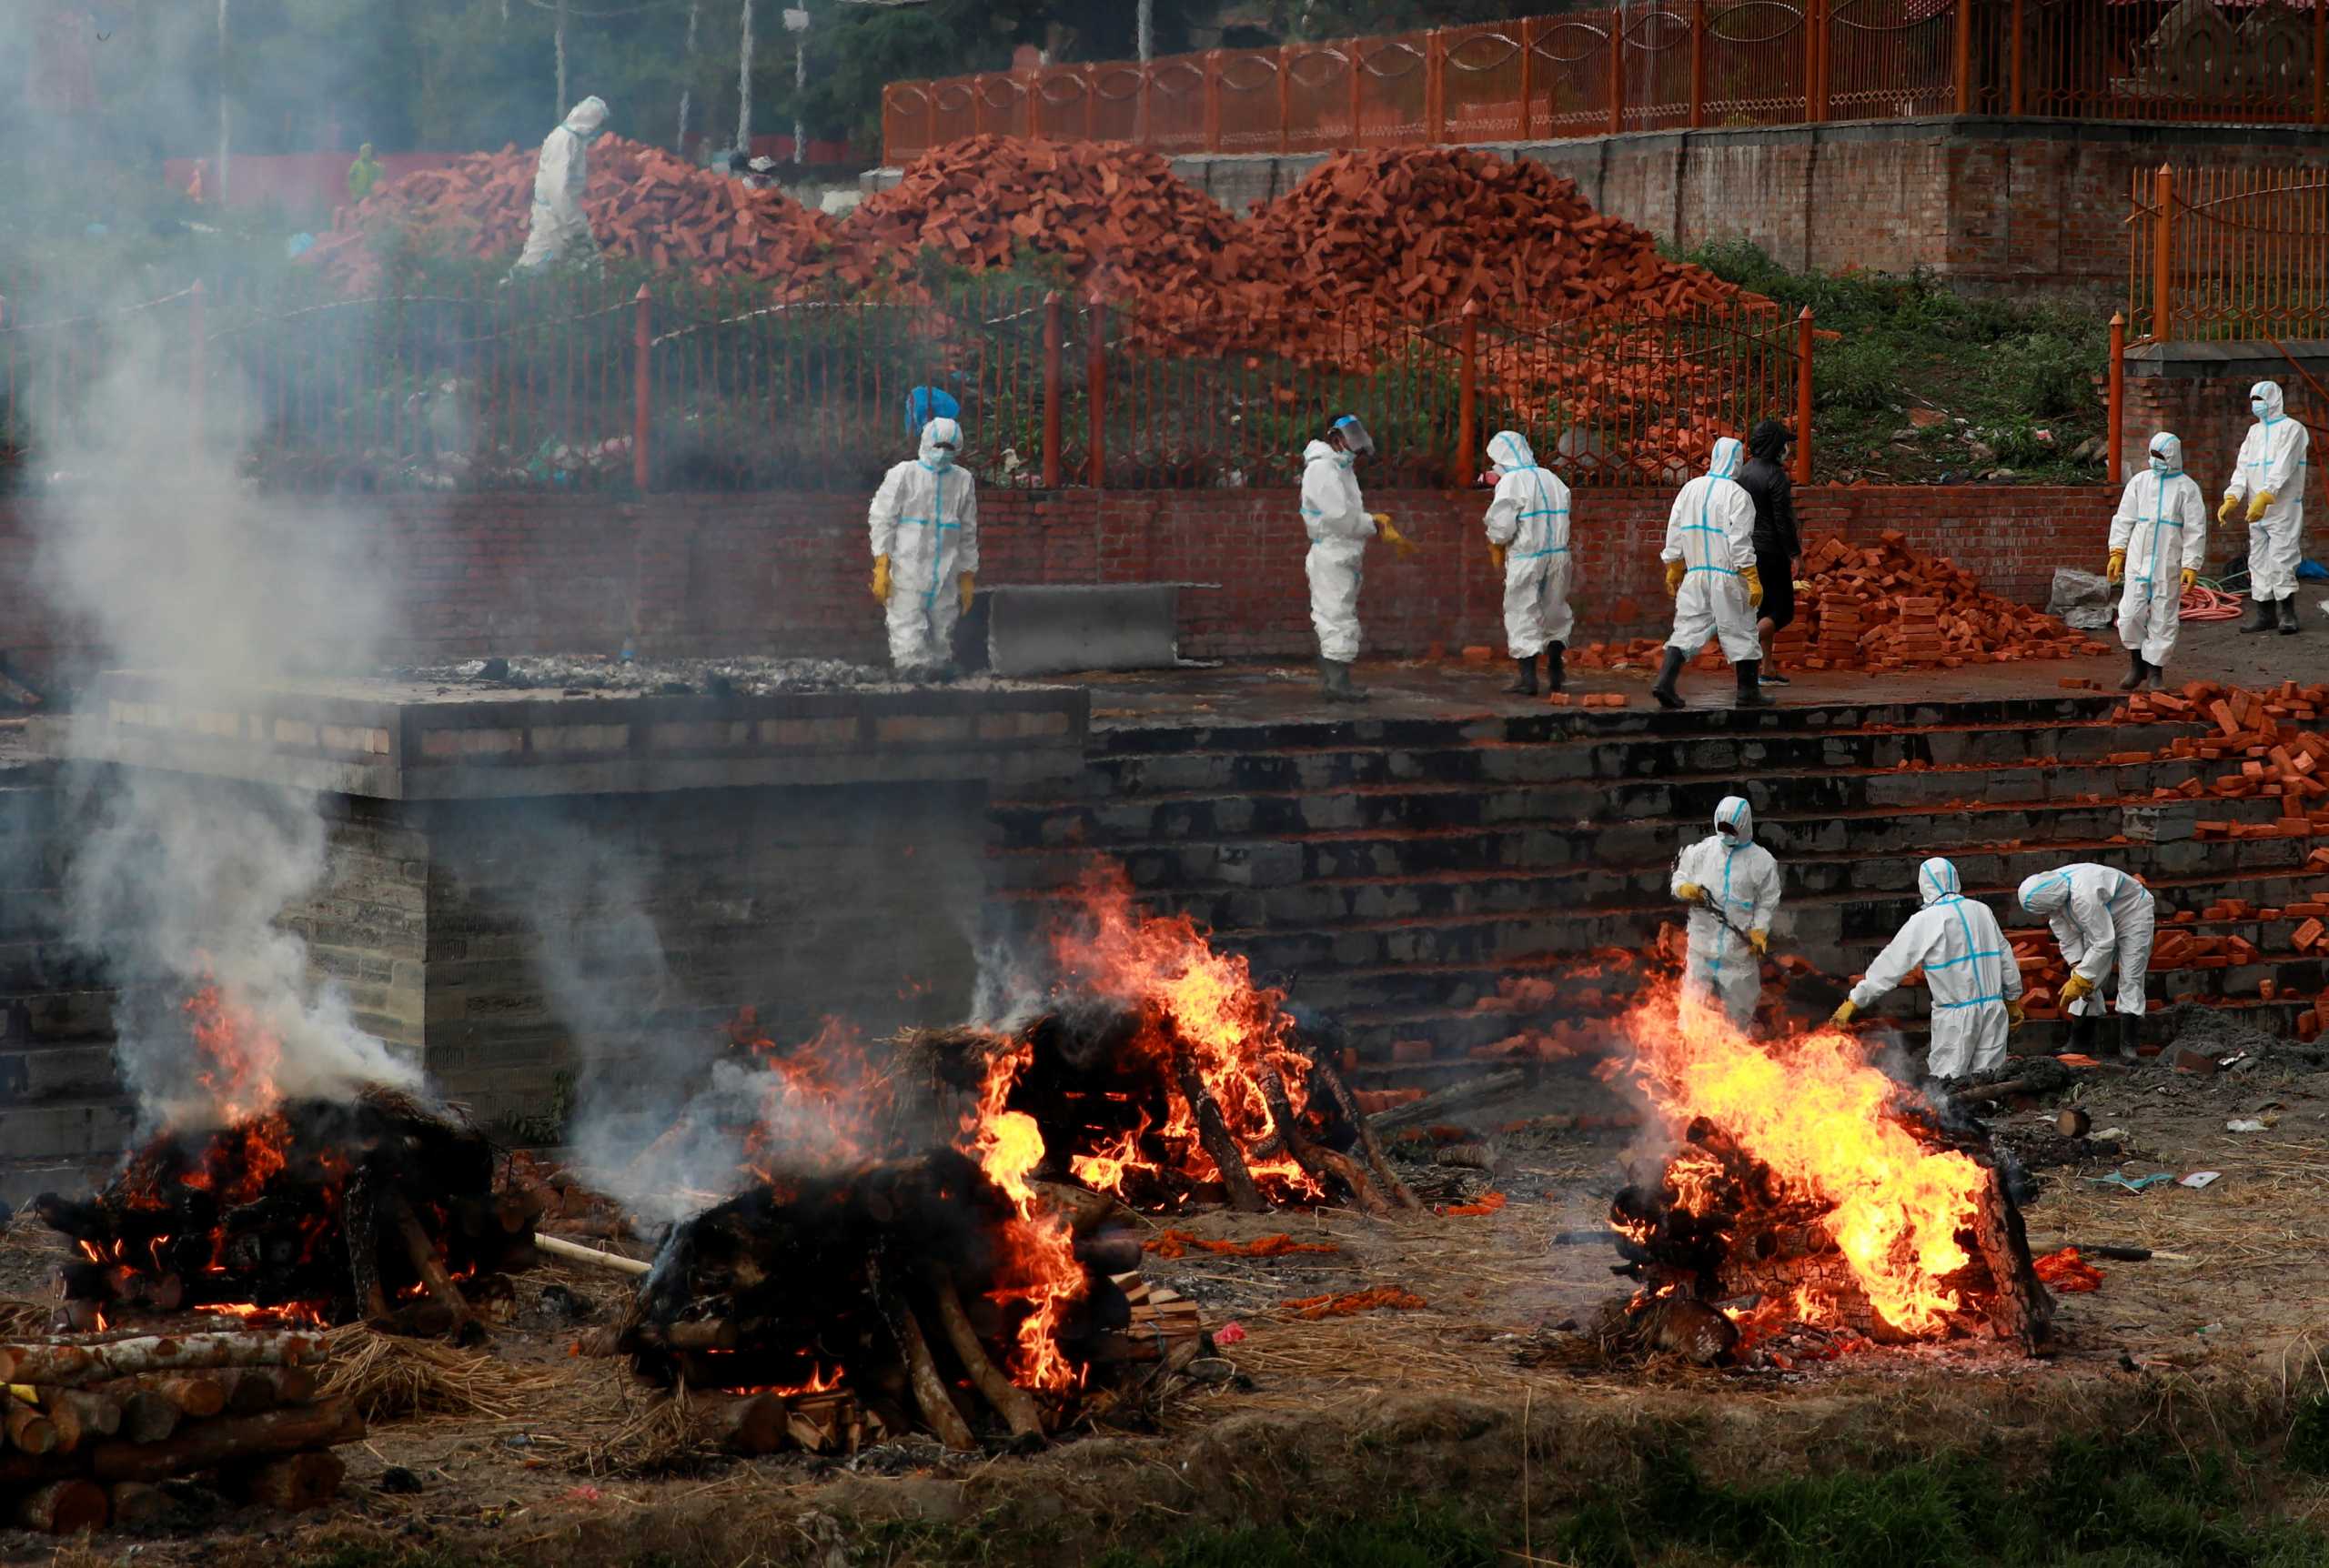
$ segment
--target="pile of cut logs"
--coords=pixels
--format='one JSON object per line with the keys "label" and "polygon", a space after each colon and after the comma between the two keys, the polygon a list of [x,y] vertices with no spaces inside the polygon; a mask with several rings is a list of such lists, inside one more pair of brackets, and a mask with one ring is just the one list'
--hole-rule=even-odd
{"label": "pile of cut logs", "polygon": [[788,1447],[832,1452],[921,1430],[958,1450],[975,1447],[983,1430],[1013,1443],[1038,1442],[1114,1371],[1185,1366],[1202,1342],[1194,1306],[1142,1282],[1138,1236],[1101,1230],[1114,1204],[1077,1194],[1061,1215],[1079,1274],[1057,1326],[1056,1347],[1076,1374],[1059,1391],[1013,1381],[1030,1307],[1014,1293],[1024,1282],[1023,1225],[1012,1201],[967,1156],[948,1151],[750,1191],[681,1224],[665,1242],[613,1344],[650,1382],[681,1389],[730,1450],[751,1454]]}
{"label": "pile of cut logs", "polygon": [[361,1319],[397,1332],[471,1337],[511,1290],[502,1272],[531,1266],[540,1197],[519,1187],[495,1191],[496,1155],[482,1133],[446,1111],[376,1085],[350,1101],[283,1101],[272,1111],[211,1131],[163,1133],[135,1153],[98,1194],[81,1200],[44,1192],[33,1205],[41,1221],[76,1242],[81,1257],[60,1267],[63,1328],[85,1332],[130,1319],[217,1306],[272,1310],[289,1319],[339,1323]]}
{"label": "pile of cut logs", "polygon": [[331,1449],[364,1438],[365,1424],[347,1398],[318,1398],[322,1341],[287,1332],[223,1332],[172,1336],[96,1336],[0,1345],[0,1422],[5,1422],[6,1452],[0,1454],[0,1490],[6,1516],[19,1527],[57,1533],[166,1523],[179,1505],[162,1483],[209,1473],[228,1495],[282,1510],[308,1508],[336,1496],[346,1467]]}

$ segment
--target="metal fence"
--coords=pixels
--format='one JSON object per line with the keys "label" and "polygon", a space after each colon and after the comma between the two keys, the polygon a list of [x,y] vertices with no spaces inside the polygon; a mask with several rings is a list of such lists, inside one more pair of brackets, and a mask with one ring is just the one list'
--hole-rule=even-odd
{"label": "metal fence", "polygon": [[892,84],[883,95],[884,157],[893,166],[949,142],[983,132],[1135,143],[1165,153],[1305,153],[1400,144],[1520,141],[1641,130],[1964,114],[2329,125],[2329,0],[1660,0],[1643,5],[1392,35],[1085,65]]}
{"label": "metal fence", "polygon": [[990,486],[1156,487],[1285,485],[1299,478],[1302,448],[1336,412],[1358,411],[1381,438],[1377,483],[1467,483],[1489,432],[1514,427],[1579,484],[1666,483],[1697,468],[1713,437],[1799,407],[1809,390],[1810,327],[1763,306],[1604,316],[1587,324],[1514,312],[1414,320],[1361,309],[1275,316],[1254,327],[1162,327],[1119,303],[1069,299],[1017,277],[973,280],[912,302],[771,305],[711,295],[668,302],[611,280],[572,276],[380,298],[267,297],[208,282],[123,312],[45,314],[18,303],[0,333],[0,487],[30,487],[116,450],[126,420],[149,439],[156,420],[259,484],[289,490],[865,490],[912,444],[904,412],[912,387],[942,387],[963,405],[967,461]]}
{"label": "metal fence", "polygon": [[2131,200],[2128,327],[2132,335],[2159,340],[2329,340],[2329,176],[2315,169],[2192,168],[2136,172]]}

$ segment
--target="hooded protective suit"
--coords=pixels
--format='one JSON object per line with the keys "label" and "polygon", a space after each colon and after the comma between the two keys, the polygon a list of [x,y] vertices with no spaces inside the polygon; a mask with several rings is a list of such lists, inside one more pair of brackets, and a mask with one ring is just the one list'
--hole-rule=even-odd
{"label": "hooded protective suit", "polygon": [[2026,879],[2018,890],[2022,909],[2047,919],[2066,962],[2097,989],[2070,1005],[2073,1016],[2099,1015],[2107,1010],[2099,987],[2115,963],[2120,974],[2116,1011],[2140,1019],[2145,1011],[2145,982],[2155,931],[2155,900],[2136,877],[2114,869],[2090,863],[2077,863]]}
{"label": "hooded protective suit", "polygon": [[2109,549],[2126,558],[2118,625],[2123,647],[2135,651],[2148,664],[2163,667],[2176,640],[2180,623],[2181,572],[2203,567],[2207,549],[2207,510],[2198,485],[2183,473],[2183,449],[2179,437],[2163,431],[2151,439],[2149,469],[2129,479],[2110,528]]}
{"label": "hooded protective suit", "polygon": [[1488,543],[1505,550],[1504,618],[1510,655],[1517,659],[1532,659],[1550,643],[1568,644],[1574,623],[1568,604],[1570,491],[1554,472],[1538,466],[1527,440],[1518,432],[1501,431],[1490,440],[1487,456],[1500,477],[1485,518]]}
{"label": "hooded protective suit", "polygon": [[2243,439],[2234,472],[2224,493],[2227,499],[2247,504],[2262,493],[2274,498],[2260,517],[2249,524],[2249,563],[2252,599],[2267,600],[2293,598],[2303,548],[2303,496],[2309,437],[2305,426],[2286,415],[2282,389],[2275,382],[2260,381],[2250,388],[2252,401],[2261,400],[2263,411]]}
{"label": "hooded protective suit", "polygon": [[1689,887],[1701,890],[1702,900],[1693,903],[1687,920],[1687,957],[1682,991],[1682,1006],[1718,1004],[1742,1030],[1752,1021],[1761,986],[1760,954],[1739,931],[1768,933],[1782,892],[1776,859],[1768,849],[1753,842],[1753,817],[1749,801],[1734,795],[1720,801],[1714,817],[1718,831],[1684,849],[1671,877],[1671,891],[1679,899]]}
{"label": "hooded protective suit", "polygon": [[1366,544],[1376,536],[1376,527],[1366,508],[1355,471],[1356,457],[1322,440],[1312,440],[1305,449],[1300,504],[1309,548],[1306,562],[1312,617],[1322,658],[1344,666],[1356,661],[1361,643],[1357,608]]}
{"label": "hooded protective suit", "polygon": [[587,146],[601,130],[609,114],[607,104],[594,95],[577,104],[545,140],[539,158],[532,201],[529,238],[515,267],[524,271],[560,260],[584,259],[597,256],[598,247],[581,205],[588,176]]}
{"label": "hooded protective suit", "polygon": [[1741,465],[1742,444],[1730,437],[1715,441],[1709,473],[1685,484],[1671,507],[1661,561],[1685,564],[1688,570],[1676,595],[1674,628],[1666,647],[1694,655],[1710,634],[1719,638],[1725,658],[1734,665],[1760,658],[1755,613],[1740,571],[1756,566],[1753,538],[1755,510],[1751,496],[1735,480]]}
{"label": "hooded protective suit", "polygon": [[951,443],[959,450],[962,432],[955,419],[933,418],[923,428],[918,458],[895,464],[880,485],[868,513],[872,554],[891,558],[891,581],[885,613],[892,659],[898,669],[948,662],[952,634],[961,613],[956,587],[959,575],[979,570],[975,479],[939,443]]}
{"label": "hooded protective suit", "polygon": [[1934,1078],[1955,1078],[1997,1066],[2005,1057],[2011,1021],[2004,1003],[2022,994],[2019,966],[1992,912],[1984,905],[1963,897],[1957,870],[1948,859],[1937,858],[1923,861],[1917,877],[1921,908],[1907,920],[1850,995],[1853,1007],[1863,1010],[1901,984],[1911,970],[1922,967],[1931,1002],[1931,1032],[1928,1072]]}

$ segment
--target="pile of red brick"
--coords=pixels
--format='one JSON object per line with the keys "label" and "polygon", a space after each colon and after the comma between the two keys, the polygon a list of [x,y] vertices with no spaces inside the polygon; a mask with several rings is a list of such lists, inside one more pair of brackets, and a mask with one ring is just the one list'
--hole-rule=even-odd
{"label": "pile of red brick", "polygon": [[[839,231],[830,219],[778,192],[748,190],[741,182],[663,150],[615,136],[603,136],[590,146],[583,207],[602,250],[711,281],[749,278],[766,282],[781,296],[809,294],[871,276],[839,247]],[[517,251],[529,233],[538,151],[511,146],[498,153],[470,155],[444,168],[415,172],[382,185],[354,209],[355,234],[348,241],[318,246],[326,263],[358,290],[377,282],[381,266],[361,236],[390,224],[440,236],[470,254],[486,258]]]}
{"label": "pile of red brick", "polygon": [[1809,588],[1798,592],[1796,620],[1775,635],[1769,653],[1783,666],[1809,669],[1887,670],[2062,658],[2107,652],[2106,647],[2041,611],[1989,594],[1975,577],[1945,558],[1921,555],[1910,549],[1903,535],[1888,531],[1876,546],[1857,546],[1831,537],[1807,548],[1802,561]]}

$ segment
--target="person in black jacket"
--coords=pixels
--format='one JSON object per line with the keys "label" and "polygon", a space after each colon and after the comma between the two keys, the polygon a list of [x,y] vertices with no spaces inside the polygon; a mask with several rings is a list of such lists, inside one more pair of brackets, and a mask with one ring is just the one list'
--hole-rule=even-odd
{"label": "person in black jacket", "polygon": [[1754,543],[1759,575],[1764,589],[1757,628],[1765,649],[1759,681],[1767,686],[1790,684],[1769,658],[1769,644],[1777,630],[1790,625],[1795,617],[1794,581],[1801,548],[1792,498],[1791,483],[1784,460],[1793,436],[1788,426],[1776,419],[1764,419],[1753,429],[1749,439],[1749,458],[1737,478],[1755,504]]}

